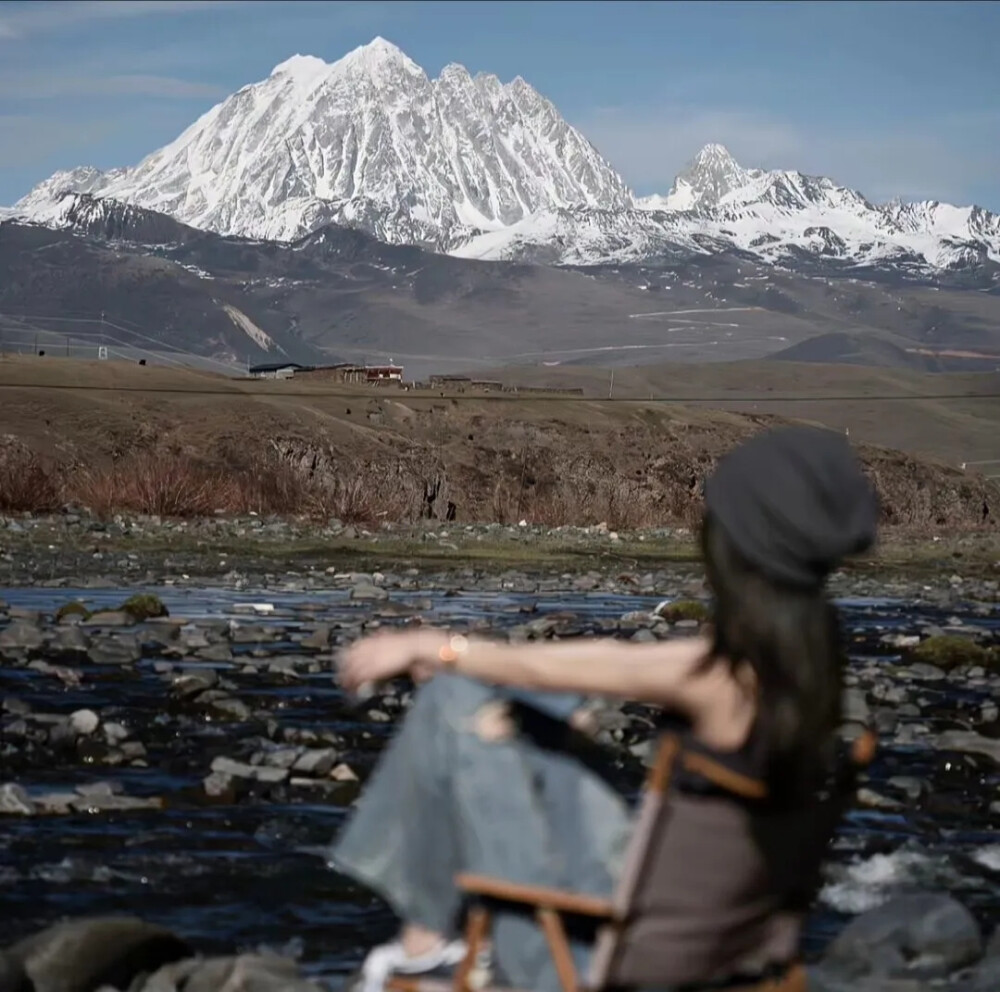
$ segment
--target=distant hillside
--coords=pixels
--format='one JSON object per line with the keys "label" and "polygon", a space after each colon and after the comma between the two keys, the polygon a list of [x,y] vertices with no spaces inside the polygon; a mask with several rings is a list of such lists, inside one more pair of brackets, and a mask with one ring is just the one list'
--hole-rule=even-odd
{"label": "distant hillside", "polygon": [[[360,387],[338,391],[311,381],[235,381],[216,376],[113,362],[82,363],[55,358],[0,360],[0,433],[42,456],[53,471],[71,473],[139,461],[145,472],[171,458],[197,462],[215,472],[254,473],[277,460],[340,494],[336,497],[377,520],[419,516],[428,506],[437,518],[453,512],[457,520],[529,520],[546,524],[607,522],[611,526],[646,526],[691,521],[700,509],[700,482],[718,457],[751,432],[783,420],[772,407],[743,413],[691,404],[525,396],[455,396]],[[801,377],[805,368],[837,372],[818,388],[831,392],[862,371],[856,391],[870,390],[876,418],[868,421],[866,403],[829,402],[828,408],[860,418],[863,429],[852,432],[882,493],[886,521],[920,528],[977,526],[1000,516],[1000,491],[975,471],[962,471],[955,463],[960,439],[970,452],[996,451],[998,401],[981,400],[980,421],[964,408],[902,398],[898,404],[877,403],[894,385],[897,398],[920,377],[840,366],[797,366],[778,362],[742,367]],[[866,444],[880,428],[921,449],[935,447],[937,461]],[[689,367],[688,389],[705,388],[704,367]],[[818,411],[811,406],[805,416],[816,421]]]}

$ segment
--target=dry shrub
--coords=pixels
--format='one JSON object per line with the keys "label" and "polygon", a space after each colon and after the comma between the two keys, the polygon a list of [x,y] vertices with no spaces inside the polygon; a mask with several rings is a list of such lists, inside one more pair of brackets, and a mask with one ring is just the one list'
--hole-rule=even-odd
{"label": "dry shrub", "polygon": [[70,479],[71,496],[101,517],[123,511],[171,517],[197,517],[215,513],[302,516],[364,524],[405,519],[413,515],[413,494],[405,488],[402,475],[391,467],[345,461],[332,473],[311,472],[273,452],[255,452],[237,464],[222,465],[204,462],[184,454],[161,455],[154,452],[137,452],[105,467],[80,469]]}
{"label": "dry shrub", "polygon": [[69,488],[73,498],[99,516],[109,516],[119,510],[161,516],[184,517],[209,515],[217,509],[230,510],[238,487],[232,477],[183,455],[166,455],[144,452],[127,456],[106,467],[80,468],[71,476]]}
{"label": "dry shrub", "polygon": [[58,508],[63,501],[61,481],[54,471],[45,466],[36,454],[18,444],[8,444],[0,448],[0,512],[18,512],[39,513],[50,512]]}

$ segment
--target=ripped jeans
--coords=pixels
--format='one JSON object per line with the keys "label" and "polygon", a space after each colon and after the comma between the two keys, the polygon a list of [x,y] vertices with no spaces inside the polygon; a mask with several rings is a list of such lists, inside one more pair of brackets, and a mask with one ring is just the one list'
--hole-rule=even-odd
{"label": "ripped jeans", "polygon": [[[381,895],[403,921],[427,927],[450,937],[456,932],[463,900],[453,881],[457,872],[481,873],[514,882],[563,888],[587,894],[610,896],[617,878],[631,826],[629,808],[594,762],[582,760],[565,746],[566,725],[515,706],[522,715],[517,733],[499,738],[482,733],[476,717],[502,698],[494,688],[460,676],[442,673],[421,687],[399,731],[389,743],[332,852],[336,868]],[[543,936],[530,915],[507,909],[494,916],[492,961],[499,978],[519,988],[556,992],[560,985]],[[573,955],[582,975],[588,964],[591,941],[578,934],[572,938]]]}

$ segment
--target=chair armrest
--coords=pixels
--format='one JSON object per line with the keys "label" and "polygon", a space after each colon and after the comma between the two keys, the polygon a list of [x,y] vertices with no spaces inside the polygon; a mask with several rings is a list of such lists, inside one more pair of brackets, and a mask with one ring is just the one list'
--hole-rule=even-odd
{"label": "chair armrest", "polygon": [[488,876],[463,873],[456,876],[456,885],[464,892],[500,901],[526,904],[559,912],[603,918],[612,918],[614,914],[613,903],[607,899],[539,886],[514,883]]}

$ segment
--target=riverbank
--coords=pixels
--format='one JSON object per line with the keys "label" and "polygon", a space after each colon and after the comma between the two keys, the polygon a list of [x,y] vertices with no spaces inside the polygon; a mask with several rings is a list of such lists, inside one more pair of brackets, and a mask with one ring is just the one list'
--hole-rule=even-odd
{"label": "riverbank", "polygon": [[[429,521],[419,525],[385,525],[373,530],[338,523],[245,516],[173,520],[137,515],[101,519],[78,511],[54,514],[0,516],[0,586],[138,586],[143,584],[293,586],[314,590],[338,585],[347,573],[379,571],[410,573],[410,579],[443,586],[477,578],[525,590],[538,583],[547,588],[601,589],[666,594],[678,583],[700,587],[701,573],[696,537],[686,527],[616,532],[604,526],[547,528],[531,526],[469,525]],[[947,595],[995,602],[1000,574],[1000,532],[984,529],[955,534],[885,528],[877,549],[846,564],[832,579],[833,591],[858,594],[869,588],[911,599],[929,586]]]}
{"label": "riverbank", "polygon": [[[422,620],[513,639],[607,635],[643,641],[691,635],[708,607],[696,563],[681,560],[654,570],[511,568],[503,561],[378,571],[306,570],[284,563],[275,537],[264,586],[226,572],[199,586],[192,574],[152,588],[158,598],[134,598],[138,583],[113,585],[118,558],[102,558],[90,584],[74,587],[62,579],[0,590],[0,758],[0,848],[4,853],[0,899],[0,947],[65,917],[135,912],[208,956],[243,954],[244,962],[264,945],[299,961],[286,972],[323,977],[331,988],[356,965],[365,947],[390,936],[395,921],[384,906],[329,865],[329,845],[413,694],[403,679],[362,701],[345,696],[335,682],[336,651],[367,628]],[[988,981],[998,960],[985,950],[985,936],[1000,922],[997,788],[1000,784],[1000,605],[981,599],[993,582],[939,571],[890,581],[856,572],[837,577],[850,652],[844,717],[878,727],[881,749],[835,846],[808,932],[807,957],[833,963],[833,981],[816,986],[826,992],[871,992],[903,978],[918,992],[946,974],[965,992],[966,968]],[[646,706],[608,704],[596,710],[599,740],[614,756],[623,792],[634,796],[651,753],[656,716]],[[173,970],[148,990],[180,987]],[[593,534],[578,537],[583,548],[599,547]],[[26,528],[39,545],[53,534]],[[919,921],[936,919],[933,935]]]}

